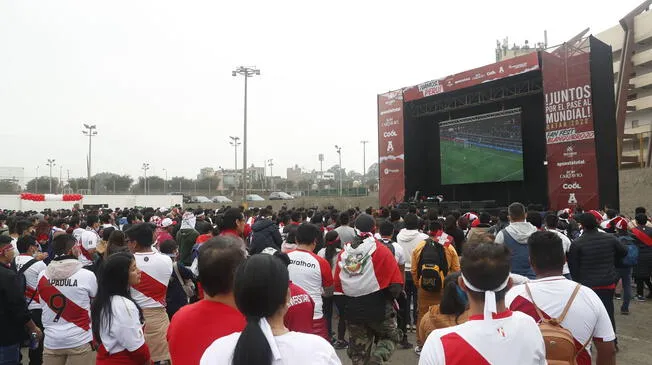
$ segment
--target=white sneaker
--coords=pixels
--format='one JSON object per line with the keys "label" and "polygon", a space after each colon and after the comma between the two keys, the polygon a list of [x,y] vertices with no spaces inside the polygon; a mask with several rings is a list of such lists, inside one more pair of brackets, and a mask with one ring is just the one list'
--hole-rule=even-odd
{"label": "white sneaker", "polygon": [[415,346],[414,350],[417,356],[421,356],[420,355],[422,348],[421,346]]}

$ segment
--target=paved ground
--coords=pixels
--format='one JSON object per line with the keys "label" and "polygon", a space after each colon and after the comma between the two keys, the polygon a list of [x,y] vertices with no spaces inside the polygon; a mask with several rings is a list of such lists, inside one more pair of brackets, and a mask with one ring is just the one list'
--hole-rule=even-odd
{"label": "paved ground", "polygon": [[[644,302],[637,302],[633,301],[630,305],[630,315],[626,316],[620,315],[619,309],[622,301],[615,300],[616,310],[617,308],[616,318],[617,332],[619,340],[620,351],[617,355],[617,364],[622,365],[648,365],[652,363],[652,301]],[[413,350],[397,350],[394,354],[390,363],[396,365],[400,364],[413,365],[418,363],[418,358]],[[346,349],[337,352],[344,365],[350,365],[351,363],[346,353]],[[415,343],[415,335],[410,333],[410,342]]]}

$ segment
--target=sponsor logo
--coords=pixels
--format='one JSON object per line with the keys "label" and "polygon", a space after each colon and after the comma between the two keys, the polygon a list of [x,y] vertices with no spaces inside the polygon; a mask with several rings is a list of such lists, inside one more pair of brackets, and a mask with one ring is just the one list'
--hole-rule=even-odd
{"label": "sponsor logo", "polygon": [[575,196],[575,193],[569,193],[568,205],[569,204],[577,204],[577,200]]}
{"label": "sponsor logo", "polygon": [[299,259],[300,260],[290,260],[290,263],[291,265],[295,265],[313,269],[317,267],[316,266],[314,263],[307,262],[303,260]]}
{"label": "sponsor logo", "polygon": [[420,92],[425,96],[423,97],[427,96],[439,94],[444,92],[443,87],[440,83],[440,80],[434,80],[421,84],[420,83],[417,87]]}
{"label": "sponsor logo", "polygon": [[401,112],[402,110],[401,106],[396,108],[388,109],[380,112],[381,117],[383,115],[385,115],[391,113],[397,112]]}
{"label": "sponsor logo", "polygon": [[594,137],[594,131],[579,132],[578,134],[574,128],[568,128],[566,129],[562,129],[551,131],[546,132],[546,138],[547,144],[553,144],[567,142],[571,142],[580,140],[593,139]]}
{"label": "sponsor logo", "polygon": [[505,73],[505,71],[503,67],[504,66],[500,66],[499,71],[499,73]]}
{"label": "sponsor logo", "polygon": [[389,92],[383,95],[385,97],[391,100],[388,100],[388,102],[391,101],[398,99],[398,100],[402,99],[402,90],[399,90],[395,91]]}
{"label": "sponsor logo", "polygon": [[394,151],[393,142],[390,140],[389,139],[387,146],[386,152],[392,152]]}
{"label": "sponsor logo", "polygon": [[575,182],[571,184],[568,184],[566,183],[562,185],[562,188],[565,190],[577,190],[582,189],[582,187],[579,183]]}
{"label": "sponsor logo", "polygon": [[565,157],[570,158],[571,158],[577,155],[577,152],[575,152],[574,147],[575,146],[571,145],[567,147],[565,152],[563,154]]}
{"label": "sponsor logo", "polygon": [[579,165],[583,165],[585,164],[585,160],[571,160],[573,161],[558,162],[556,163],[557,167],[561,167]]}
{"label": "sponsor logo", "polygon": [[492,76],[496,74],[496,71],[494,70],[490,70],[492,71],[489,71],[485,74],[488,76]]}
{"label": "sponsor logo", "polygon": [[515,65],[510,65],[507,67],[511,69],[515,69],[526,68],[527,66],[527,62],[523,62]]}
{"label": "sponsor logo", "polygon": [[396,131],[395,130],[391,130],[393,131],[385,132],[383,133],[383,137],[386,138],[393,137],[397,137],[398,135]]}
{"label": "sponsor logo", "polygon": [[484,78],[484,74],[480,73],[477,73],[473,76],[472,80],[475,80],[479,79]]}
{"label": "sponsor logo", "polygon": [[391,173],[397,173],[400,171],[397,169],[393,169],[385,168],[384,170],[384,174],[387,175]]}
{"label": "sponsor logo", "polygon": [[384,127],[390,127],[390,126],[399,124],[399,122],[398,120],[390,119],[380,124]]}
{"label": "sponsor logo", "polygon": [[559,176],[562,179],[571,179],[582,178],[583,176],[583,174],[574,170],[567,170],[567,171]]}

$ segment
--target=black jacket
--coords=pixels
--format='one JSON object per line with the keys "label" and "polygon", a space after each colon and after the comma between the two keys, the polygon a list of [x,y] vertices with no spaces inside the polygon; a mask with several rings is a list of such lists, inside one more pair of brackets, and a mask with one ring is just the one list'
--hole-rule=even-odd
{"label": "black jacket", "polygon": [[12,270],[4,265],[0,264],[0,321],[2,330],[0,330],[0,346],[6,346],[18,344],[25,338],[25,325],[31,319],[24,296],[18,286],[17,274]]}
{"label": "black jacket", "polygon": [[[634,268],[633,273],[635,277],[642,278],[649,278],[652,273],[652,247],[646,245],[634,236],[634,243],[638,246],[639,250],[639,255],[637,264]],[[652,237],[652,228],[646,227],[637,226],[636,228],[646,233],[650,237]]]}
{"label": "black jacket", "polygon": [[600,232],[596,230],[588,230],[583,233],[583,235],[573,242],[568,253],[568,262],[571,275],[574,281],[591,288],[611,285],[616,283],[616,276],[615,265],[620,262],[623,257],[627,255],[627,249],[616,237],[611,234]]}
{"label": "black jacket", "polygon": [[283,242],[278,226],[268,218],[258,218],[252,226],[252,236],[250,246],[250,254],[256,254],[262,252],[265,248],[270,247],[280,251],[282,242]]}

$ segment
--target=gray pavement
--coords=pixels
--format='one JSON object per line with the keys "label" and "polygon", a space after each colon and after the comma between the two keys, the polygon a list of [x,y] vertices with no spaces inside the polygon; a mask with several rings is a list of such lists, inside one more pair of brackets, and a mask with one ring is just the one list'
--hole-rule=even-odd
{"label": "gray pavement", "polygon": [[[648,365],[652,364],[652,299],[645,302],[640,302],[632,301],[630,305],[630,314],[627,316],[621,315],[619,310],[621,305],[621,300],[614,300],[616,311],[616,322],[620,351],[617,355],[617,364],[628,365]],[[418,363],[418,358],[413,350],[396,350],[391,360],[390,364],[413,365]],[[338,354],[344,365],[350,365],[351,363],[346,353],[346,350],[339,350]],[[416,343],[414,333],[409,333],[409,342]]]}

